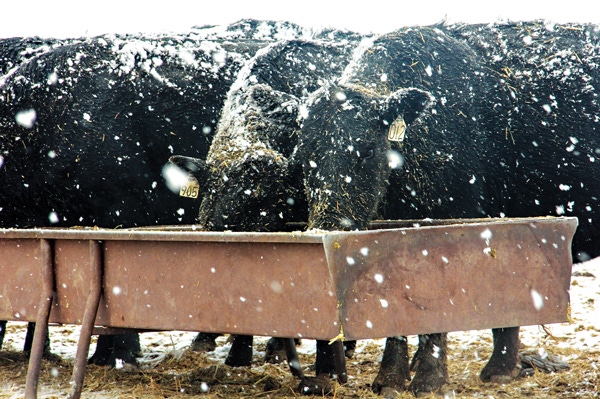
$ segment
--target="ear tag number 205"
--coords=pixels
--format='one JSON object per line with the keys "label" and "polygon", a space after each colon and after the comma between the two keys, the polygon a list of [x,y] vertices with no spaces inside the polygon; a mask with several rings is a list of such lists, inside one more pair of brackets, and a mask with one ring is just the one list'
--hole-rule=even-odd
{"label": "ear tag number 205", "polygon": [[199,194],[199,185],[198,180],[191,176],[188,176],[187,182],[183,184],[180,188],[180,191],[179,195],[183,197],[192,198],[198,198]]}
{"label": "ear tag number 205", "polygon": [[388,141],[403,142],[405,135],[406,128],[407,126],[402,116],[400,116],[394,120],[390,127],[388,135]]}

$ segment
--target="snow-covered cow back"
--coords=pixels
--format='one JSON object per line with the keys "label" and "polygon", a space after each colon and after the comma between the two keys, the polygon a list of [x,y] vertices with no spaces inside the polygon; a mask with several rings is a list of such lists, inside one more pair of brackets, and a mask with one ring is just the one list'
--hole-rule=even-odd
{"label": "snow-covered cow back", "polygon": [[64,39],[13,38],[1,41],[0,109],[0,182],[3,188],[0,197],[0,227],[95,225],[110,227],[182,223],[193,223],[196,215],[186,209],[195,206],[190,201],[179,197],[168,189],[161,175],[165,160],[173,153],[186,153],[203,159],[207,154],[227,92],[244,62],[255,54],[257,50],[283,37],[300,37],[306,33],[294,24],[252,21],[241,21],[234,25],[197,28],[186,34],[134,35],[106,35],[92,38]]}

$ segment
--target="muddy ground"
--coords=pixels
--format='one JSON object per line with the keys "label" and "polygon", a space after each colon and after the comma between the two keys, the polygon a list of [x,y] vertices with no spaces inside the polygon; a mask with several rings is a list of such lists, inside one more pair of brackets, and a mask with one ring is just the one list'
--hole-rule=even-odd
{"label": "muddy ground", "polygon": [[[216,359],[210,354],[199,354],[188,350],[174,351],[153,365],[137,371],[127,371],[94,366],[88,366],[85,381],[84,398],[129,398],[149,399],[177,397],[186,399],[199,398],[294,398],[301,396],[295,391],[298,381],[291,377],[286,366],[266,364],[262,361],[264,340],[256,345],[254,362],[252,368],[232,368],[224,366],[221,359]],[[556,338],[545,336],[547,351],[569,362],[570,370],[554,373],[536,372],[534,376],[525,378],[506,385],[484,384],[479,381],[478,373],[491,353],[491,334],[463,349],[461,341],[451,334],[449,347],[453,348],[449,358],[449,370],[451,377],[449,397],[498,398],[597,398],[600,390],[600,352],[596,349],[583,351],[569,348],[561,348],[551,342]],[[358,353],[348,362],[350,379],[346,385],[334,385],[334,391],[329,397],[342,398],[380,398],[369,390],[376,373],[381,352],[382,341],[361,343]],[[0,398],[16,398],[21,396],[27,371],[27,360],[17,351],[2,351],[0,355],[0,386],[4,387]],[[40,384],[39,397],[50,398],[64,398],[69,389],[69,382],[72,371],[71,360],[44,360]],[[311,354],[302,354],[301,359],[307,374],[311,373],[309,365],[315,360]],[[9,333],[24,333],[23,328],[18,326],[10,328]],[[398,398],[411,398],[410,394],[401,394]],[[313,344],[306,341],[303,346]]]}
{"label": "muddy ground", "polygon": [[[555,373],[535,372],[533,376],[518,380],[506,385],[481,383],[477,376],[492,352],[491,331],[474,331],[450,333],[448,358],[450,381],[448,398],[600,398],[600,280],[595,276],[600,274],[599,262],[574,265],[571,286],[571,319],[569,323],[523,327],[521,331],[522,350],[544,355],[551,354],[569,363],[570,369]],[[191,332],[142,333],[143,356],[138,370],[112,369],[89,365],[85,375],[83,398],[96,399],[221,398],[295,398],[301,396],[295,391],[299,381],[293,378],[285,365],[265,364],[263,360],[266,338],[256,338],[253,365],[247,368],[231,368],[224,366],[223,361],[230,345],[224,336],[218,339],[219,346],[215,352],[201,354],[189,351],[189,345],[195,334]],[[75,326],[61,326],[50,329],[53,352],[58,355],[56,359],[43,361],[38,398],[67,398],[79,329]],[[349,382],[343,385],[334,384],[334,391],[328,396],[334,398],[382,398],[371,392],[370,386],[377,372],[385,340],[359,341],[356,353],[348,362]],[[0,354],[0,399],[23,397],[27,368],[27,359],[19,352],[25,332],[25,323],[9,323],[4,347]],[[299,353],[307,375],[312,375],[311,365],[314,361],[314,341],[303,340]],[[416,337],[409,337],[411,354],[415,351]],[[411,394],[398,394],[397,398],[412,398]]]}

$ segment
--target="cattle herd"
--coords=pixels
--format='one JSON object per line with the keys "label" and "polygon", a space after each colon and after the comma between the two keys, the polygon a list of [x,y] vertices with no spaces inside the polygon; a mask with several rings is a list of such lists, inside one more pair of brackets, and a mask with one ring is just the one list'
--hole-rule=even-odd
{"label": "cattle herd", "polygon": [[[575,262],[600,256],[600,232],[596,216],[600,210],[600,113],[600,28],[592,25],[533,22],[407,27],[378,37],[337,30],[310,31],[290,23],[246,20],[229,26],[193,28],[188,34],[156,35],[113,35],[76,39],[13,38],[0,40],[0,228],[98,226],[107,228],[197,223],[209,231],[285,231],[291,222],[304,222],[310,230],[363,230],[373,218],[395,219],[505,217],[568,215],[580,219],[572,248]],[[406,338],[393,336],[387,340],[380,370],[372,386],[378,392],[409,390],[416,394],[441,391],[449,378],[446,365],[446,333],[419,336],[419,347],[409,367]],[[507,382],[519,375],[519,326],[493,330],[494,351],[479,377],[484,381]],[[102,337],[90,361],[113,366],[117,358],[133,363],[140,345],[136,334]],[[346,374],[339,369],[344,346],[317,342],[316,373],[332,375],[345,382]],[[252,337],[236,337],[227,364],[250,365]],[[172,175],[188,175],[200,187],[198,199],[181,198]],[[323,393],[322,379],[303,378],[299,388],[302,393]],[[214,336],[200,333],[195,342],[213,344]]]}

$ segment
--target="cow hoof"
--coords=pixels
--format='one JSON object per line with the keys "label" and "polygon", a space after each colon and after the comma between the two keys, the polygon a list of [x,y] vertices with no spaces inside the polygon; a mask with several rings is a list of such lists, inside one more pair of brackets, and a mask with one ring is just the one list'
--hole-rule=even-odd
{"label": "cow hoof", "polygon": [[507,384],[514,380],[514,378],[510,375],[495,375],[490,377],[490,381],[489,382],[497,384],[503,384],[501,385]]}
{"label": "cow hoof", "polygon": [[217,346],[215,339],[218,335],[215,334],[199,333],[194,339],[191,345],[191,349],[192,351],[201,353],[206,352],[211,352],[215,350]]}
{"label": "cow hoof", "polygon": [[281,351],[267,352],[265,353],[265,357],[264,359],[265,363],[278,364],[279,364],[285,361],[287,357],[285,351],[283,350],[279,350]]}
{"label": "cow hoof", "polygon": [[123,362],[121,363],[117,362],[116,367],[114,367],[122,371],[127,372],[135,373],[140,371],[140,366],[136,363],[129,363]]}
{"label": "cow hoof", "polygon": [[507,384],[518,378],[522,378],[530,374],[527,369],[523,369],[519,363],[511,372],[507,373],[504,370],[491,368],[484,368],[481,373],[480,376],[481,381],[485,382],[489,382],[497,384]]}
{"label": "cow hoof", "polygon": [[409,386],[407,390],[413,393],[416,397],[420,397],[429,396],[433,394],[441,396],[445,396],[448,390],[448,387],[444,379],[439,378],[427,379],[426,380],[418,379],[416,375],[415,377]]}
{"label": "cow hoof", "polygon": [[405,392],[406,388],[404,384],[404,378],[401,378],[400,381],[394,381],[394,375],[390,374],[386,374],[388,378],[382,377],[381,371],[375,379],[370,389],[375,393],[385,397],[396,397],[398,392]]}
{"label": "cow hoof", "polygon": [[99,366],[109,367],[110,368],[121,369],[125,371],[139,371],[139,366],[136,359],[129,356],[125,360],[117,356],[112,355],[107,357],[101,356],[93,356],[88,359],[88,364],[93,364]]}
{"label": "cow hoof", "polygon": [[[266,345],[264,361],[267,363],[278,364],[283,362],[287,360],[287,352],[286,354],[284,339],[280,338],[270,338]],[[296,346],[301,344],[301,339],[293,339]]]}
{"label": "cow hoof", "polygon": [[399,390],[395,388],[389,387],[383,387],[379,390],[378,394],[382,396],[383,398],[388,399],[398,398],[403,390]]}
{"label": "cow hoof", "polygon": [[449,388],[447,384],[443,384],[443,385],[434,389],[426,389],[416,390],[408,389],[418,398],[426,397],[428,398],[433,396],[433,395],[445,398],[449,397],[453,397]]}
{"label": "cow hoof", "polygon": [[203,353],[204,352],[211,352],[215,350],[217,345],[213,342],[200,342],[194,341],[191,345],[191,350],[195,352]]}
{"label": "cow hoof", "polygon": [[298,392],[304,395],[327,395],[332,392],[332,389],[329,377],[327,374],[321,374],[315,377],[303,377],[297,389]]}
{"label": "cow hoof", "polygon": [[264,388],[264,392],[269,392],[274,391],[281,388],[281,386],[280,382],[276,379],[270,376],[266,378]]}
{"label": "cow hoof", "polygon": [[264,357],[266,363],[278,364],[284,362],[287,358],[287,357],[282,340],[278,338],[270,338],[266,345],[265,352],[265,359]]}
{"label": "cow hoof", "polygon": [[430,398],[434,395],[438,397],[445,398],[454,397],[446,386],[443,387],[434,392],[422,392],[414,393],[415,397],[420,398]]}
{"label": "cow hoof", "polygon": [[356,345],[356,341],[352,340],[350,341],[345,341],[344,344],[344,351],[346,358],[350,359],[354,356]]}

